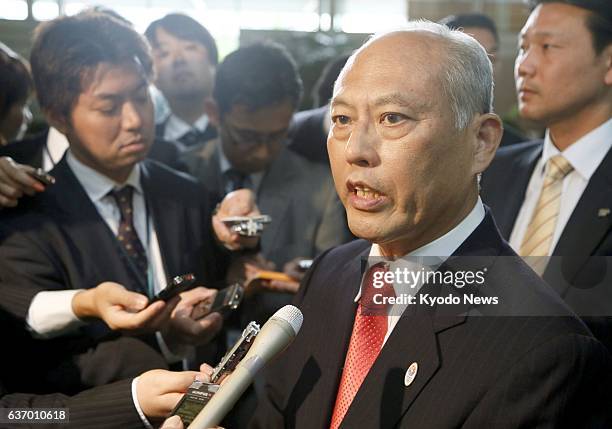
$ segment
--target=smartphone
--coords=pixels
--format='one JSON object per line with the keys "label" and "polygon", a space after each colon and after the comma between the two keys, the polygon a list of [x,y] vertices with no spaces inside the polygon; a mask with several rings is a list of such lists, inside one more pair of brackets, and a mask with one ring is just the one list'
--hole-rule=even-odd
{"label": "smartphone", "polygon": [[181,293],[185,291],[190,289],[195,286],[196,278],[193,273],[190,273],[182,275],[176,276],[170,280],[167,286],[155,295],[151,302],[159,301],[160,300],[167,301],[171,299]]}
{"label": "smartphone", "polygon": [[41,168],[37,168],[36,170],[27,172],[31,177],[47,186],[55,184],[56,179],[54,177],[47,173]]}
{"label": "smartphone", "polygon": [[222,313],[234,310],[240,305],[244,294],[244,287],[238,283],[235,283],[223,289],[219,290],[212,304],[209,302],[202,302],[196,305],[193,310],[191,316],[195,321],[213,312],[218,312]]}

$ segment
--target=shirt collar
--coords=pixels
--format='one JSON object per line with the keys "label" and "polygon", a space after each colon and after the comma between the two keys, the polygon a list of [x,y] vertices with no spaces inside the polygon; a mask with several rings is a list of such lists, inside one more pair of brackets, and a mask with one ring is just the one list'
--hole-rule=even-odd
{"label": "shirt collar", "polygon": [[[463,242],[467,239],[483,220],[485,216],[485,209],[479,196],[476,204],[469,214],[454,228],[439,238],[413,251],[396,261],[390,263],[389,265],[416,266],[413,258],[420,258],[419,264],[426,265],[431,269],[436,269],[449,257],[456,251]],[[370,250],[369,258],[381,259],[382,255],[378,244],[373,243]],[[360,300],[363,283],[362,277],[362,283],[353,301],[357,302]]]}
{"label": "shirt collar", "polygon": [[67,158],[67,163],[91,200],[95,202],[101,200],[108,195],[109,192],[116,188],[120,188],[126,185],[131,185],[137,192],[143,194],[140,178],[140,169],[137,164],[132,170],[125,183],[120,184],[81,162],[68,149]]}
{"label": "shirt collar", "polygon": [[201,132],[205,131],[209,122],[208,116],[204,114],[194,122],[193,126],[189,124],[174,114],[170,114],[167,120],[164,133],[164,138],[167,140],[177,140],[179,139],[192,130],[195,129]]}
{"label": "shirt collar", "polygon": [[[612,118],[598,127],[594,129],[576,141],[563,151],[564,158],[571,164],[575,171],[588,181],[599,166],[612,146]],[[552,141],[549,130],[547,128],[545,137],[542,158],[542,168],[545,166],[547,161],[554,156],[560,153]]]}

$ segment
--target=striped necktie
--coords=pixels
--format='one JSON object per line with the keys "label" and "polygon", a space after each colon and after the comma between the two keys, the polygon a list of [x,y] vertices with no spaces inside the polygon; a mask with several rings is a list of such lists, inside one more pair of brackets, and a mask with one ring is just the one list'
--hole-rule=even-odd
{"label": "striped necktie", "polygon": [[528,263],[538,274],[542,275],[548,262],[548,257],[552,251],[551,246],[560,209],[563,180],[573,169],[572,165],[560,153],[547,161],[546,172],[541,192],[532,217],[524,236],[519,251],[520,256],[534,258],[525,258]]}

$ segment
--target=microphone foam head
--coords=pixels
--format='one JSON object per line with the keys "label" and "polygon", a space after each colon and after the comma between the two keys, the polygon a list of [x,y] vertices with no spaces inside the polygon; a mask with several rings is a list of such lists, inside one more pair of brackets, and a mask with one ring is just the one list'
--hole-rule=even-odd
{"label": "microphone foam head", "polygon": [[302,325],[303,321],[303,315],[301,311],[296,307],[292,305],[286,305],[277,311],[271,318],[281,319],[287,322],[291,327],[296,335],[299,331]]}

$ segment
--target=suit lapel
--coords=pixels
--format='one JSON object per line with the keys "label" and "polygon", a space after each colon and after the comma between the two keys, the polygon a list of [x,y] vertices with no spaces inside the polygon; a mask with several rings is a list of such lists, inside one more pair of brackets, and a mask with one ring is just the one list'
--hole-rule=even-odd
{"label": "suit lapel", "polygon": [[[612,226],[612,216],[598,216],[599,209],[605,208],[612,209],[612,150],[610,150],[591,178],[586,188],[574,210],[553,252],[553,256],[563,256],[563,277],[571,283],[589,257],[594,254],[600,242],[609,232]],[[554,267],[553,263],[544,274],[545,279],[550,280]]]}
{"label": "suit lapel", "polygon": [[157,177],[151,172],[155,168],[150,162],[143,162],[141,165],[141,179],[144,192],[148,216],[152,220],[157,238],[165,274],[169,277],[180,274],[181,262],[180,258],[184,253],[180,250],[186,248],[182,246],[185,235],[181,233],[181,209],[178,205],[176,199],[168,198],[167,191],[163,183],[158,183]]}
{"label": "suit lapel", "polygon": [[[315,335],[323,339],[324,346],[311,351],[312,355],[311,361],[307,363],[298,380],[288,402],[290,404],[303,404],[304,408],[300,412],[300,416],[306,417],[309,422],[309,427],[328,427],[330,422],[352,330],[357,305],[354,300],[359,288],[362,274],[361,261],[368,257],[369,246],[358,256],[350,260],[345,265],[333,268],[341,275],[332,277],[334,281],[322,285],[316,296],[316,301],[311,304],[316,310],[316,314],[311,314],[317,318]],[[295,427],[295,422],[288,421],[288,427]],[[319,375],[315,380],[313,374]]]}
{"label": "suit lapel", "polygon": [[[44,204],[59,218],[58,223],[63,230],[77,246],[77,252],[82,258],[75,262],[82,271],[85,279],[82,287],[93,287],[97,284],[87,284],[87,279],[103,279],[116,281],[133,290],[147,291],[146,284],[143,284],[138,274],[127,259],[127,255],[122,251],[113,233],[99,213],[81,185],[70,169],[64,157],[50,173],[56,178],[56,184],[49,187],[46,192]],[[105,257],[95,258],[102,251]]]}
{"label": "suit lapel", "polygon": [[[504,238],[509,239],[517,217],[524,200],[527,188],[534,169],[542,152],[542,145],[537,145],[520,157],[518,157],[514,160],[513,167],[508,173],[510,180],[507,181],[508,189],[496,193],[500,198],[498,205],[494,210],[498,227]],[[508,195],[512,195],[512,198],[507,198]]]}

